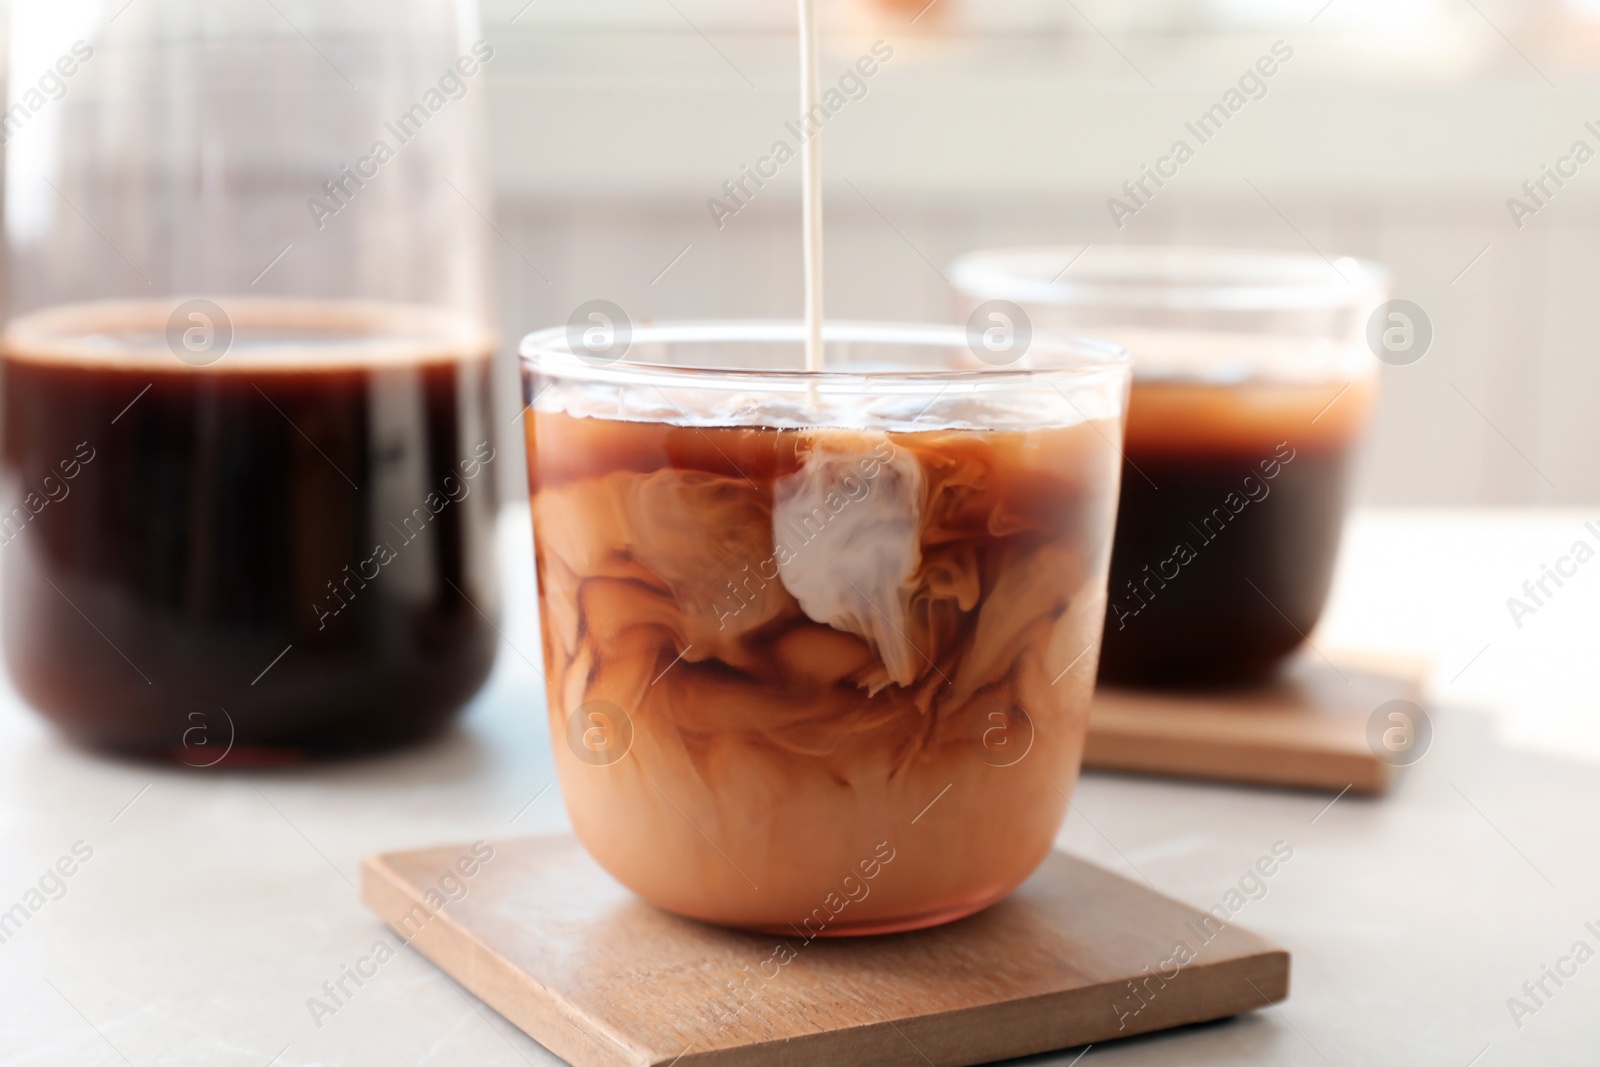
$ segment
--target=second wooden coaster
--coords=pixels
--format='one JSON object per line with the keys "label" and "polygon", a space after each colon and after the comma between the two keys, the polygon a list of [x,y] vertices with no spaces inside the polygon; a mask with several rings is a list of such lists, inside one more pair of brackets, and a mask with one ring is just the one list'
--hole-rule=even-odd
{"label": "second wooden coaster", "polygon": [[1282,949],[1231,924],[1225,904],[1204,913],[1080,860],[1055,852],[1013,896],[976,915],[926,931],[871,937],[810,940],[735,932],[679,918],[645,904],[605,874],[573,838],[539,838],[374,856],[363,867],[363,899],[398,935],[527,1034],[577,1067],[752,1067],[776,1064],[782,1067],[960,1067],[1222,1018],[1263,1007],[1287,996],[1289,957]]}
{"label": "second wooden coaster", "polygon": [[1427,667],[1419,662],[1338,655],[1327,661],[1308,649],[1270,683],[1246,689],[1190,692],[1101,688],[1095,696],[1083,766],[1111,770],[1299,788],[1381,794],[1388,789],[1405,752],[1394,746],[1425,741],[1426,722],[1399,705],[1377,716],[1382,728],[1373,731],[1374,715],[1393,700],[1421,706]]}

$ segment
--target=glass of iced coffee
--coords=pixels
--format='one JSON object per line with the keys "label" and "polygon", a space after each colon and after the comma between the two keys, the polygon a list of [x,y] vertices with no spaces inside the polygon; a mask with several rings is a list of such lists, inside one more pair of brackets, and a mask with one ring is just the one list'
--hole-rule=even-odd
{"label": "glass of iced coffee", "polygon": [[975,363],[964,331],[950,327],[827,326],[822,372],[804,371],[804,325],[727,323],[606,331],[549,330],[524,340],[525,423],[550,723],[563,795],[579,838],[608,872],[655,905],[703,921],[807,937],[909,930],[958,918],[998,901],[1025,879],[1049,851],[1079,769],[1104,613],[1129,368],[1116,346],[1035,332],[998,365]]}
{"label": "glass of iced coffee", "polygon": [[1271,675],[1314,629],[1326,601],[1336,559],[1353,463],[1373,407],[1378,364],[1364,337],[1385,296],[1387,273],[1374,263],[1309,255],[1163,247],[1026,248],[971,254],[952,267],[962,317],[979,324],[1015,319],[1010,328],[1067,328],[1109,338],[1129,348],[1134,360],[1121,497],[1108,599],[1102,680],[1143,686],[1250,683]]}

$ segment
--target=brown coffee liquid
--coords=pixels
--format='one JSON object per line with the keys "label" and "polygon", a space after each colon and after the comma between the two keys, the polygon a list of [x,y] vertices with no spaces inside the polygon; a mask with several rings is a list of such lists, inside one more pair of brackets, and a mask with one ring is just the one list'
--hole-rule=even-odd
{"label": "brown coffee liquid", "polygon": [[1266,676],[1311,633],[1325,605],[1337,556],[1353,453],[1371,404],[1370,382],[1223,385],[1136,380],[1131,395],[1101,669],[1105,682],[1150,686],[1249,682]]}
{"label": "brown coffee liquid", "polygon": [[1022,431],[951,429],[911,433],[670,425],[532,411],[527,418],[530,482],[552,734],[566,804],[585,847],[617,878],[653,903],[698,919],[803,936],[904,930],[956,918],[994,902],[1021,882],[1048,852],[1081,757],[1104,596],[1119,422]]}
{"label": "brown coffee liquid", "polygon": [[166,325],[174,303],[59,307],[19,321],[8,331],[3,358],[4,428],[0,538],[5,655],[17,689],[68,736],[88,746],[200,765],[379,749],[424,737],[441,729],[487,677],[496,649],[493,576],[494,479],[487,344],[420,310],[379,305],[225,301],[236,335],[228,352],[209,366],[189,366],[168,350]]}

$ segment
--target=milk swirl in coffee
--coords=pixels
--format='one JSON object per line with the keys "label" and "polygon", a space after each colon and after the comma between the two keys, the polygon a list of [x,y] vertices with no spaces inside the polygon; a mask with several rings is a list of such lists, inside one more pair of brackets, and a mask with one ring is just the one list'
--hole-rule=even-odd
{"label": "milk swirl in coffee", "polygon": [[[966,358],[961,331],[824,326],[820,162],[815,135],[803,146],[805,321],[797,328],[729,324],[645,329],[627,363],[598,367],[560,330],[524,342],[528,465],[551,731],[563,795],[577,835],[602,867],[650,902],[691,918],[804,938],[908,930],[956,919],[994,903],[1019,885],[1049,852],[1080,762],[1103,613],[1126,372],[1115,349],[1060,351],[1054,376],[954,374]],[[818,108],[817,34],[812,0],[801,0],[802,112]]]}
{"label": "milk swirl in coffee", "polygon": [[[700,410],[686,394],[642,399],[648,411],[620,411],[616,392],[537,383],[526,427],[551,726],[568,810],[585,845],[613,875],[654,902],[689,916],[782,932],[805,921],[861,858],[886,841],[896,866],[827,927],[829,933],[908,928],[955,917],[993,903],[1043,859],[1067,803],[1055,784],[1069,783],[1079,761],[1102,613],[1121,424],[1113,410],[1091,424],[1064,401],[921,401],[897,420],[893,399],[822,403],[833,426],[808,425],[803,400],[741,398]],[[609,729],[624,718],[630,747],[616,762],[570,743],[572,720]],[[679,414],[650,419],[654,402]]]}

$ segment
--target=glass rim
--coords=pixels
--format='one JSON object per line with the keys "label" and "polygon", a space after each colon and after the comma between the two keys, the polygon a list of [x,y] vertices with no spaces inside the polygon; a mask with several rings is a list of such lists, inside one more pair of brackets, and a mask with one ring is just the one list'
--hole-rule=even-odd
{"label": "glass rim", "polygon": [[[1043,354],[1054,357],[1058,362],[1042,365],[931,369],[914,367],[826,368],[819,372],[798,368],[750,368],[662,363],[629,358],[628,353],[639,344],[766,343],[804,345],[808,330],[803,320],[750,320],[683,320],[631,327],[627,350],[620,356],[601,360],[576,353],[571,338],[576,326],[547,328],[527,334],[518,346],[520,364],[540,372],[602,384],[646,384],[668,382],[675,386],[719,388],[731,385],[795,392],[819,386],[832,390],[849,387],[889,386],[897,391],[907,387],[971,384],[1011,388],[1028,382],[1086,380],[1131,372],[1132,358],[1126,349],[1116,343],[1049,329],[1034,329],[1021,359]],[[824,324],[824,344],[892,345],[968,349],[969,331],[963,326],[946,324],[831,321]]]}
{"label": "glass rim", "polygon": [[1080,246],[1048,245],[979,250],[959,257],[950,266],[953,287],[968,297],[1059,307],[1193,311],[1319,311],[1361,306],[1389,283],[1389,269],[1374,261],[1345,256],[1331,258],[1312,253],[1177,245]]}
{"label": "glass rim", "polygon": [[[7,360],[175,374],[266,372],[403,367],[490,359],[498,344],[495,335],[474,317],[443,306],[383,300],[222,293],[94,300],[49,305],[17,314],[0,327],[0,346]],[[220,342],[214,350],[208,343],[198,361],[185,360],[179,340],[190,326],[204,324]]]}

